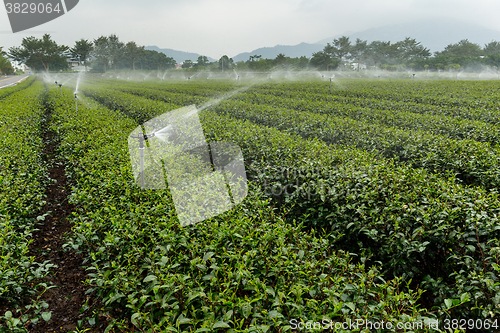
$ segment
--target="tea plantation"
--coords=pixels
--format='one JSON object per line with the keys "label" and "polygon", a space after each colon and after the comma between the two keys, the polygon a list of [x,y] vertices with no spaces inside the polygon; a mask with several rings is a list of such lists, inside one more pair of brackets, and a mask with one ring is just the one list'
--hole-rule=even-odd
{"label": "tea plantation", "polygon": [[[72,225],[59,256],[77,252],[87,273],[83,283],[89,296],[79,303],[80,312],[71,318],[77,332],[294,332],[298,331],[373,332],[500,332],[500,81],[488,81],[341,79],[332,86],[320,79],[282,82],[258,81],[193,80],[172,82],[115,80],[87,73],[79,88],[76,112],[74,92],[76,80],[70,77],[62,88],[40,78],[0,92],[0,332],[24,332],[55,319],[43,295],[51,285],[44,278],[64,266],[50,261],[37,262],[30,246],[49,213],[44,210],[45,202],[53,200],[46,191],[51,182],[48,171],[56,158],[44,156],[44,139],[49,132],[55,136],[57,159],[63,165],[70,188],[66,201],[72,206],[68,220]],[[236,143],[243,151],[249,191],[243,202],[225,213],[193,225],[181,227],[169,190],[144,190],[137,186],[132,173],[127,139],[137,126],[161,114],[193,104],[204,108],[198,114],[207,140]],[[214,98],[223,98],[219,103],[207,104]]]}

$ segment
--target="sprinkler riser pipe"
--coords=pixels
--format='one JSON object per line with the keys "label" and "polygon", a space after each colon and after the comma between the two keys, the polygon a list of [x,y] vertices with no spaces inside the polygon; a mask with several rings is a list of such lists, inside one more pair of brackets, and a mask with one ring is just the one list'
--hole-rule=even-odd
{"label": "sprinkler riser pipe", "polygon": [[[139,148],[140,156],[140,166],[141,184],[141,188],[144,188],[145,186],[144,173],[144,146],[143,146]],[[140,142],[142,142],[141,140]]]}
{"label": "sprinkler riser pipe", "polygon": [[146,140],[155,136],[155,132],[150,134],[146,134],[134,136],[130,136],[139,140],[139,150],[140,166],[141,184],[141,188],[145,188],[144,171],[144,152],[145,146],[144,144]]}

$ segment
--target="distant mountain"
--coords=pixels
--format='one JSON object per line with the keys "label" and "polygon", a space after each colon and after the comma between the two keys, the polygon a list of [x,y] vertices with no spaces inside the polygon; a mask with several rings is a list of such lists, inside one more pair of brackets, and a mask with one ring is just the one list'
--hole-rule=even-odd
{"label": "distant mountain", "polygon": [[260,55],[264,58],[269,59],[274,59],[277,55],[281,53],[288,57],[294,58],[304,56],[311,58],[313,53],[320,51],[324,48],[324,45],[318,44],[301,43],[293,46],[285,45],[277,45],[273,47],[264,47],[256,49],[250,52],[241,53],[231,58],[236,62],[249,60],[249,57],[253,55]]}
{"label": "distant mountain", "polygon": [[[447,45],[456,43],[463,39],[467,39],[471,42],[479,44],[482,47],[493,40],[500,41],[500,32],[498,31],[485,28],[479,25],[453,19],[427,19],[407,23],[392,25],[369,29],[361,32],[348,33],[342,34],[348,37],[354,42],[357,38],[370,42],[375,40],[396,42],[409,37],[413,38],[422,43],[424,47],[429,48],[431,52],[442,51]],[[343,35],[338,35],[333,37],[324,39],[317,43],[324,45]]]}
{"label": "distant mountain", "polygon": [[[197,60],[200,55],[201,54],[187,52],[179,51],[171,49],[166,48],[162,49],[156,46],[146,46],[145,49],[160,52],[165,54],[169,57],[170,57],[174,58],[177,63],[178,63],[182,62],[186,60],[197,61]],[[216,61],[218,61],[214,59],[209,57],[207,57],[211,62]]]}

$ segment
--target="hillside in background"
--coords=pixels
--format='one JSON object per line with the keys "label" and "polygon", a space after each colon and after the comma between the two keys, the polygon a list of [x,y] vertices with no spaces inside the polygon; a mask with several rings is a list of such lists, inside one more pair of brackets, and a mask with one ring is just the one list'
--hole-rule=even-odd
{"label": "hillside in background", "polygon": [[320,51],[324,48],[324,45],[318,43],[318,44],[301,43],[293,46],[287,45],[277,45],[273,47],[265,47],[259,48],[250,52],[241,53],[231,58],[236,62],[241,61],[245,61],[249,60],[249,57],[253,55],[260,55],[264,58],[269,59],[274,59],[280,53],[284,54],[289,57],[294,58],[304,56],[311,58],[313,53]]}
{"label": "hillside in background", "polygon": [[[164,53],[165,54],[169,57],[170,57],[174,58],[177,63],[184,62],[182,61],[189,60],[196,61],[201,54],[189,52],[180,51],[167,48],[160,48],[157,46],[146,46],[145,49]],[[216,61],[215,59],[208,57],[209,61],[214,62],[212,61]]]}

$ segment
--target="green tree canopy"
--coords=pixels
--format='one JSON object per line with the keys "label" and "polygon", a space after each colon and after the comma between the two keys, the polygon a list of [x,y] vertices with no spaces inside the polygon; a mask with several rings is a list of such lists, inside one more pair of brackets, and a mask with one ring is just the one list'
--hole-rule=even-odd
{"label": "green tree canopy", "polygon": [[72,57],[79,60],[79,61],[84,63],[86,72],[87,70],[87,62],[89,59],[92,53],[93,49],[93,43],[88,41],[88,40],[81,39],[81,40],[75,42],[75,46],[69,50]]}
{"label": "green tree canopy", "polygon": [[9,56],[16,61],[23,63],[30,67],[35,69],[40,68],[40,63],[47,72],[49,71],[49,67],[52,62],[67,58],[66,52],[69,48],[63,45],[59,45],[50,38],[52,37],[48,34],[44,34],[42,38],[38,39],[33,36],[24,38],[21,44],[21,47],[11,47],[9,50]]}
{"label": "green tree canopy", "polygon": [[489,42],[491,43],[486,44],[483,50],[485,56],[492,56],[492,55],[496,56],[500,55],[500,42],[496,41]]}
{"label": "green tree canopy", "polygon": [[393,56],[394,51],[391,47],[391,43],[388,41],[374,41],[369,44],[369,57],[373,62],[374,66],[378,66],[376,65],[379,64],[387,63],[389,59]]}
{"label": "green tree canopy", "polygon": [[124,48],[125,46],[123,42],[121,42],[116,34],[113,34],[108,37],[108,46],[110,58],[113,62],[115,74],[116,72],[117,66],[116,66],[119,59],[119,58],[123,56]]}
{"label": "green tree canopy", "polygon": [[191,60],[185,60],[183,63],[182,68],[184,69],[188,69],[192,67],[193,65],[193,61]]}
{"label": "green tree canopy", "polygon": [[357,69],[359,72],[359,66],[360,62],[364,60],[368,54],[369,50],[368,45],[366,40],[362,40],[358,38],[357,38],[355,43],[351,48],[351,57],[355,59],[357,63]]}
{"label": "green tree canopy", "polygon": [[404,62],[408,62],[413,60],[417,58],[427,58],[431,55],[430,50],[422,46],[420,42],[418,42],[414,39],[408,37],[404,40],[398,42],[394,44],[398,50],[397,52],[400,58]]}
{"label": "green tree canopy", "polygon": [[328,54],[333,58],[337,58],[341,64],[346,60],[351,51],[352,46],[349,37],[343,36],[335,40],[334,38],[334,40],[332,44],[328,43],[326,47],[324,48],[324,52]]}
{"label": "green tree canopy", "polygon": [[7,59],[7,54],[4,50],[3,52],[3,47],[0,47],[0,74],[3,74],[8,75],[13,73],[15,71],[14,70],[8,58]]}
{"label": "green tree canopy", "polygon": [[280,53],[276,56],[275,61],[276,65],[282,67],[286,65],[287,61],[287,60],[291,59],[288,57],[288,58],[282,53]]}
{"label": "green tree canopy", "polygon": [[106,68],[109,62],[110,54],[108,46],[109,42],[108,37],[104,36],[100,36],[98,39],[94,40],[93,45],[94,43],[94,48],[92,54],[92,55],[97,61],[99,63],[103,65],[104,73],[106,73]]}
{"label": "green tree canopy", "polygon": [[144,46],[139,47],[135,42],[131,41],[126,44],[124,48],[124,54],[126,58],[132,62],[132,68],[134,72],[135,70],[135,61],[146,53],[145,52]]}
{"label": "green tree canopy", "polygon": [[324,51],[319,51],[314,53],[310,61],[310,65],[315,68],[319,70],[328,70],[326,71],[333,69],[337,67],[340,61],[336,58],[332,58],[330,54],[329,54]]}
{"label": "green tree canopy", "polygon": [[259,61],[257,60],[261,59],[262,55],[258,55],[256,54],[254,55],[249,57],[249,61]]}
{"label": "green tree canopy", "polygon": [[223,55],[219,60],[219,69],[222,71],[232,69],[234,64],[233,59],[228,57],[227,55]]}
{"label": "green tree canopy", "polygon": [[468,39],[464,39],[459,42],[455,44],[450,44],[445,47],[444,51],[435,53],[439,56],[441,55],[443,56],[456,57],[476,57],[481,55],[482,50],[479,44],[472,43]]}
{"label": "green tree canopy", "polygon": [[136,60],[141,65],[141,69],[148,70],[162,70],[174,68],[177,63],[172,57],[168,57],[163,53],[152,50],[144,50],[144,55]]}
{"label": "green tree canopy", "polygon": [[209,64],[209,61],[207,56],[199,56],[197,60],[197,66],[205,67],[205,66]]}

